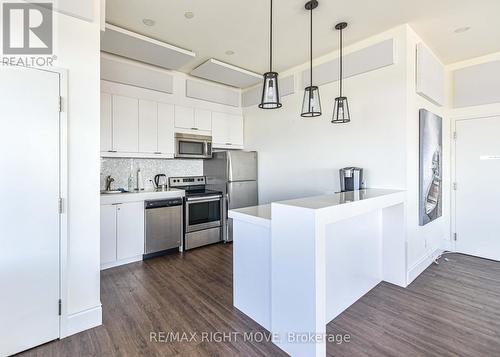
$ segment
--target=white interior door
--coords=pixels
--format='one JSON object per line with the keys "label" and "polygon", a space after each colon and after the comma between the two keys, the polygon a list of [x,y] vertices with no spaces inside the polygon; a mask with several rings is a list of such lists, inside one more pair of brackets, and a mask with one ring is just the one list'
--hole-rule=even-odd
{"label": "white interior door", "polygon": [[41,70],[1,66],[0,71],[0,166],[2,171],[0,178],[0,355],[9,355],[58,338],[59,334],[58,304],[59,300],[59,268],[60,218],[58,210],[58,201],[60,193],[59,155],[60,131],[59,109],[60,81],[58,74]]}
{"label": "white interior door", "polygon": [[456,121],[457,138],[456,143],[456,179],[457,185],[456,196],[456,231],[457,235],[456,248],[458,252],[500,261],[500,186],[499,182],[500,174],[500,117],[494,117]]}

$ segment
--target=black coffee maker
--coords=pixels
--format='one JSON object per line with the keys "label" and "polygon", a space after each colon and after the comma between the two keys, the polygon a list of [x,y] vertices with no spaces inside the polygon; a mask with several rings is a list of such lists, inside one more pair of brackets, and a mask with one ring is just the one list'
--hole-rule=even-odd
{"label": "black coffee maker", "polygon": [[347,167],[339,170],[340,176],[340,184],[341,192],[354,191],[359,190],[364,188],[363,175],[363,169],[356,167]]}

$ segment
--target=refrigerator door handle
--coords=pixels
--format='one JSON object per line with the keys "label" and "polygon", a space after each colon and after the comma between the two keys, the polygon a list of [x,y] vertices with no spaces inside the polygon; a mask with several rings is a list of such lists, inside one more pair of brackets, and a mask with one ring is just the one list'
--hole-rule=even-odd
{"label": "refrigerator door handle", "polygon": [[229,195],[225,194],[223,198],[223,202],[222,229],[222,235],[223,235],[222,239],[224,243],[228,243],[228,219],[229,199]]}

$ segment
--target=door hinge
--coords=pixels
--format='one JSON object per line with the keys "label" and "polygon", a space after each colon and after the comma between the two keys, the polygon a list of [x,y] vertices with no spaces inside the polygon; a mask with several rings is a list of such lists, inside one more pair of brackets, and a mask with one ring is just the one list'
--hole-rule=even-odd
{"label": "door hinge", "polygon": [[457,131],[453,132],[453,139],[456,140],[457,140],[457,132],[455,132]]}
{"label": "door hinge", "polygon": [[62,96],[59,96],[58,101],[58,108],[59,112],[62,112]]}
{"label": "door hinge", "polygon": [[457,239],[457,233],[454,233],[453,235],[453,239],[456,243]]}
{"label": "door hinge", "polygon": [[453,185],[453,190],[455,190],[456,192],[457,188],[457,182],[454,182]]}
{"label": "door hinge", "polygon": [[63,212],[63,200],[64,199],[60,198],[58,200],[58,210],[59,214],[62,214]]}
{"label": "door hinge", "polygon": [[58,315],[61,316],[62,314],[62,302],[60,298],[58,301]]}

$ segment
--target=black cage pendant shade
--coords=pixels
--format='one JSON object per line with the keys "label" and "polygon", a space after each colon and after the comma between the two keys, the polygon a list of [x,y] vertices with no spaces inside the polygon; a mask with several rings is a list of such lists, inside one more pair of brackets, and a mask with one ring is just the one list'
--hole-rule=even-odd
{"label": "black cage pendant shade", "polygon": [[273,30],[273,0],[270,0],[270,70],[263,75],[264,79],[261,101],[258,108],[265,109],[277,109],[282,107],[280,101],[278,85],[278,73],[272,71],[272,63]]}
{"label": "black cage pendant shade", "polygon": [[343,36],[342,32],[348,25],[345,21],[336,25],[335,29],[340,31],[340,61],[339,59],[340,67],[340,90],[339,97],[335,98],[334,108],[332,122],[337,124],[350,122],[350,117],[349,106],[347,97],[343,96]]}
{"label": "black cage pendant shade", "polygon": [[310,85],[305,88],[301,116],[304,117],[314,117],[321,116],[321,102],[320,98],[319,89],[317,86],[313,86],[312,59],[312,50],[313,28],[313,18],[312,11],[318,7],[318,1],[313,0],[306,3],[305,8],[310,11]]}

